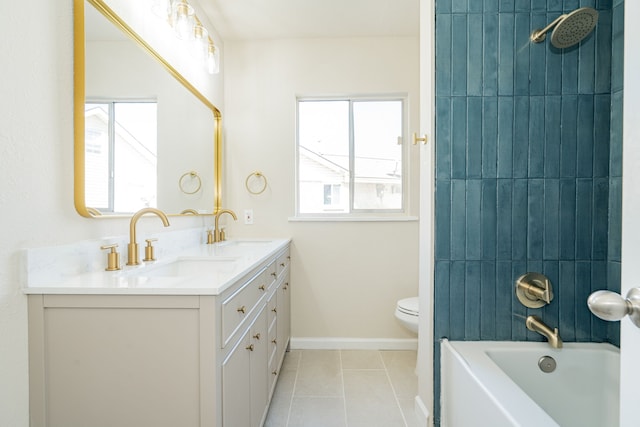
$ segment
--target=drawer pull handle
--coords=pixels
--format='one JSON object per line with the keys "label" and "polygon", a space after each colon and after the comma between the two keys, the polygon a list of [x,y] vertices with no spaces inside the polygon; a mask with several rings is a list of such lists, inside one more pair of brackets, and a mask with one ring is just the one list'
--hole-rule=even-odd
{"label": "drawer pull handle", "polygon": [[237,311],[238,312],[244,314],[246,310],[245,307],[246,306],[242,306],[238,308]]}
{"label": "drawer pull handle", "polygon": [[278,374],[277,370],[276,370],[272,371],[273,376],[274,375],[277,375]]}
{"label": "drawer pull handle", "polygon": [[287,259],[290,260],[291,258],[291,256],[287,256]]}
{"label": "drawer pull handle", "polygon": [[277,344],[277,340],[275,339],[274,338],[271,342],[274,344]]}
{"label": "drawer pull handle", "polygon": [[259,290],[264,291],[265,289],[265,285],[260,285],[258,288]]}
{"label": "drawer pull handle", "polygon": [[275,277],[278,275],[274,272],[273,272],[270,274],[274,277]]}
{"label": "drawer pull handle", "polygon": [[280,265],[281,267],[285,267],[285,263],[281,263]]}
{"label": "drawer pull handle", "polygon": [[271,311],[275,313],[277,313],[277,309],[275,308],[274,307]]}
{"label": "drawer pull handle", "polygon": [[260,333],[258,333],[254,335],[253,338],[259,340],[260,338]]}
{"label": "drawer pull handle", "polygon": [[255,345],[251,344],[245,348],[247,349],[245,350],[254,351],[254,346]]}

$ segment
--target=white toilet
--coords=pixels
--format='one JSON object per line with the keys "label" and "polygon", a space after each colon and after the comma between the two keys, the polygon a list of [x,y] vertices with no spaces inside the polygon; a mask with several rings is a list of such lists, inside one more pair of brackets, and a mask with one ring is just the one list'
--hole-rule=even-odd
{"label": "white toilet", "polygon": [[407,298],[397,301],[397,306],[395,312],[395,317],[409,330],[417,334],[418,332],[419,303],[418,297],[410,297],[412,298]]}

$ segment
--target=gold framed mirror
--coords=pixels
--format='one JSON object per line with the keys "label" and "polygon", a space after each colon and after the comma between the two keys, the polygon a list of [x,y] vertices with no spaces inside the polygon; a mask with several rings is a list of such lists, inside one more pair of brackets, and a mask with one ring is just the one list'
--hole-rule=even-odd
{"label": "gold framed mirror", "polygon": [[214,214],[221,207],[221,113],[211,102],[102,0],[73,0],[74,10],[74,201],[77,212],[84,217],[97,218],[127,216],[144,207],[156,207],[170,214]]}

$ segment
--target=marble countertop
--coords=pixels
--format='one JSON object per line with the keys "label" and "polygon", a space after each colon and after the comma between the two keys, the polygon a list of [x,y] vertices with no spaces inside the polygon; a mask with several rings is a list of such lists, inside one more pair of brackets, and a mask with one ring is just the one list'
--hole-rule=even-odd
{"label": "marble countertop", "polygon": [[[291,239],[239,239],[212,244],[200,244],[186,248],[175,254],[159,256],[159,261],[144,263],[138,266],[126,266],[123,259],[122,269],[117,271],[105,271],[103,266],[101,270],[73,272],[68,271],[47,273],[46,266],[36,262],[27,263],[26,284],[23,288],[25,294],[85,294],[138,295],[219,295],[235,282],[267,260],[288,245]],[[193,269],[184,273],[179,272],[164,275],[161,271],[177,261],[199,261],[206,265],[206,261],[225,261],[225,268],[211,270],[204,273],[195,273]]]}

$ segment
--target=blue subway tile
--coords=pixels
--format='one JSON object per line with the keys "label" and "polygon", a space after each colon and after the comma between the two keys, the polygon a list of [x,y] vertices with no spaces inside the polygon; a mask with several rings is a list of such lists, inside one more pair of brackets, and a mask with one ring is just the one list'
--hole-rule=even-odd
{"label": "blue subway tile", "polygon": [[498,95],[513,95],[514,91],[514,48],[515,44],[514,35],[514,15],[501,13],[499,16],[499,25],[498,82]]}
{"label": "blue subway tile", "polygon": [[463,97],[452,97],[452,129],[451,152],[451,176],[455,179],[462,179],[466,177],[466,157],[467,135],[467,98]]}
{"label": "blue subway tile", "polygon": [[451,131],[452,127],[451,104],[451,97],[436,97],[436,130],[436,179],[451,179]]}
{"label": "blue subway tile", "polygon": [[467,178],[475,179],[482,177],[482,136],[483,114],[483,101],[481,97],[467,97],[467,122],[466,126],[467,130],[467,159],[466,164],[467,170],[466,174]]}
{"label": "blue subway tile", "polygon": [[578,93],[585,94],[593,94],[595,89],[595,61],[596,39],[593,32],[589,37],[586,38],[580,43],[578,51]]}
{"label": "blue subway tile", "polygon": [[465,260],[477,260],[481,258],[481,214],[482,180],[466,180],[466,246]]}
{"label": "blue subway tile", "polygon": [[511,298],[511,306],[512,312],[511,321],[512,327],[511,325],[512,332],[511,339],[515,341],[520,341],[527,340],[528,336],[528,331],[525,323],[526,321],[527,311],[526,307],[519,302],[513,290],[515,281],[520,276],[528,271],[528,267],[526,261],[514,261],[512,264],[512,269],[510,282],[511,286],[511,290],[510,294]]}
{"label": "blue subway tile", "polygon": [[611,90],[611,85],[612,57],[611,53],[612,49],[612,26],[611,22],[612,16],[611,11],[601,10],[599,13],[598,23],[595,29],[595,53],[596,57],[595,80],[595,87],[596,93],[609,93]]}
{"label": "blue subway tile", "polygon": [[497,208],[498,204],[497,197],[497,180],[493,179],[482,179],[481,219],[480,223],[481,227],[481,258],[484,260],[492,260],[496,259],[497,236]]}
{"label": "blue subway tile", "polygon": [[594,99],[593,95],[578,95],[578,102],[577,125],[576,133],[577,149],[577,162],[576,177],[593,177],[593,171],[594,133]]}
{"label": "blue subway tile", "polygon": [[515,37],[514,78],[514,95],[529,95],[529,80],[531,63],[530,62],[530,49],[531,45],[530,36],[530,16],[528,12],[526,13],[516,13],[514,24]]}
{"label": "blue subway tile", "polygon": [[624,5],[620,5],[613,8],[612,23],[612,40],[611,63],[611,92],[622,90],[623,86],[624,48]]}
{"label": "blue subway tile", "polygon": [[450,269],[450,285],[449,289],[450,307],[450,331],[449,338],[453,340],[465,340],[465,310],[461,309],[461,305],[465,299],[465,293],[466,261],[452,261]]}
{"label": "blue subway tile", "polygon": [[[451,95],[451,63],[452,59],[451,26],[451,15],[437,15],[436,20],[435,54],[437,59],[435,73],[435,88],[436,96],[447,96]],[[440,5],[442,2],[438,2]]]}
{"label": "blue subway tile", "polygon": [[480,334],[481,312],[479,301],[481,301],[481,261],[467,261],[465,267],[465,293],[464,297],[465,325],[465,340],[480,340]]}
{"label": "blue subway tile", "polygon": [[578,55],[579,49],[577,45],[571,48],[562,49],[562,94],[578,94]]}
{"label": "blue subway tile", "polygon": [[611,96],[611,111],[610,134],[609,171],[609,175],[612,177],[622,177],[623,135],[623,91],[613,92]]}
{"label": "blue subway tile", "polygon": [[514,128],[513,151],[513,178],[526,178],[528,173],[529,131],[529,97],[523,96],[516,96],[514,99]]}
{"label": "blue subway tile", "polygon": [[[563,67],[563,58],[564,58],[562,50],[553,48],[549,41],[545,41],[544,43],[546,54],[545,68],[547,95],[558,95],[563,93],[562,83]],[[558,17],[558,13],[547,13],[547,21],[551,22]]]}
{"label": "blue subway tile", "polygon": [[498,97],[498,128],[497,151],[497,173],[499,178],[511,178],[513,175],[513,134],[514,112],[514,99],[511,97]]}
{"label": "blue subway tile", "polygon": [[577,114],[578,110],[577,95],[568,95],[562,97],[562,117],[560,153],[560,173],[561,177],[576,177],[576,161],[577,155],[576,151],[577,143],[577,136],[576,132],[577,126]]}
{"label": "blue subway tile", "polygon": [[483,109],[482,118],[483,122],[482,127],[482,178],[493,178],[497,177],[497,152],[498,130],[498,102],[496,97],[484,97],[482,100],[483,104],[482,109]]}
{"label": "blue subway tile", "polygon": [[575,256],[577,260],[590,260],[592,255],[593,237],[593,183],[592,179],[576,179],[576,231]]}
{"label": "blue subway tile", "polygon": [[562,12],[563,10],[563,0],[547,0],[547,10],[551,12]]}
{"label": "blue subway tile", "polygon": [[435,5],[435,9],[436,15],[447,14],[451,13],[451,0],[436,0]]}
{"label": "blue subway tile", "polygon": [[434,325],[436,336],[449,335],[450,299],[449,291],[451,286],[450,277],[450,261],[436,261],[434,275],[435,273],[434,304]]}
{"label": "blue subway tile", "polygon": [[544,171],[546,178],[556,178],[560,176],[560,167],[561,127],[561,123],[562,105],[560,96],[547,96],[545,99],[545,112]]}
{"label": "blue subway tile", "polygon": [[583,0],[564,0],[564,10],[568,12],[572,11],[580,6],[581,1],[585,1]]}
{"label": "blue subway tile", "polygon": [[467,87],[467,15],[452,15],[452,73],[451,77],[452,81],[452,95],[466,95]]}
{"label": "blue subway tile", "polygon": [[610,141],[611,137],[610,128],[610,119],[612,111],[611,98],[609,94],[603,95],[594,95],[594,148],[593,177],[608,177],[609,173]]}
{"label": "blue subway tile", "polygon": [[483,14],[483,35],[482,39],[483,43],[483,77],[482,81],[483,89],[484,96],[496,96],[498,93],[498,70],[499,38],[499,23],[498,14]]}
{"label": "blue subway tile", "polygon": [[598,287],[598,289],[606,289],[617,293],[621,293],[621,263],[618,261],[609,261],[607,264],[607,276],[606,287]]}
{"label": "blue subway tile", "polygon": [[593,181],[593,227],[592,260],[606,260],[608,249],[609,205],[609,178],[595,178]]}
{"label": "blue subway tile", "polygon": [[480,14],[469,14],[468,19],[467,45],[468,45],[466,73],[467,85],[466,92],[467,96],[479,96],[483,94],[483,59],[484,55],[483,48],[483,39],[482,35],[483,27],[483,16]]}
{"label": "blue subway tile", "polygon": [[576,312],[575,325],[575,339],[580,342],[588,342],[591,338],[591,319],[592,315],[587,306],[586,301],[591,292],[591,279],[592,275],[591,266],[591,262],[585,261],[576,261],[576,273],[575,290],[576,294],[575,301]]}
{"label": "blue subway tile", "polygon": [[[590,293],[599,290],[607,289],[607,261],[592,261],[591,278],[591,282]],[[600,319],[592,314],[589,318],[591,329],[591,340],[598,342],[605,342],[607,338],[607,322]]]}
{"label": "blue subway tile", "polygon": [[509,179],[499,179],[497,183],[497,249],[497,258],[502,260],[511,259],[512,246],[511,242],[512,236],[512,222],[511,222],[513,206],[513,180]]}
{"label": "blue subway tile", "polygon": [[608,234],[609,238],[608,243],[608,259],[612,261],[621,261],[621,245],[622,223],[622,177],[614,177],[609,179],[609,230]]}
{"label": "blue subway tile", "polygon": [[512,263],[509,261],[498,261],[496,264],[496,292],[495,296],[496,310],[496,332],[495,339],[500,340],[511,340],[512,312],[512,298],[514,286],[512,276]]}
{"label": "blue subway tile", "polygon": [[559,306],[559,321],[558,328],[562,338],[565,341],[575,341],[575,335],[576,298],[575,287],[575,261],[560,261],[559,280],[556,290],[557,299]]}
{"label": "blue subway tile", "polygon": [[469,0],[450,0],[451,2],[451,12],[454,13],[464,13],[468,12],[468,6],[467,1]]}
{"label": "blue subway tile", "polygon": [[551,303],[543,308],[543,318],[545,322],[552,327],[557,327],[559,323],[559,304],[557,299],[558,291],[558,287],[560,283],[559,274],[559,261],[556,260],[543,261],[543,267],[541,273],[545,275],[550,280],[555,296]]}
{"label": "blue subway tile", "polygon": [[[530,54],[530,70],[529,74],[530,82],[530,95],[546,95],[546,55],[547,47],[545,43],[531,43],[529,48]],[[547,24],[547,17],[546,13],[536,13],[531,15],[531,29],[537,29],[544,28]],[[534,1],[533,3],[538,3]]]}
{"label": "blue subway tile", "polygon": [[480,306],[480,339],[485,340],[496,340],[496,322],[497,299],[496,290],[496,265],[494,261],[483,261],[481,264],[481,291],[480,298],[481,304],[477,304]]}
{"label": "blue subway tile", "polygon": [[436,180],[435,197],[435,204],[436,208],[435,213],[435,256],[436,260],[447,260],[451,259],[451,182],[447,180]]}
{"label": "blue subway tile", "polygon": [[544,180],[540,179],[528,179],[528,194],[527,233],[527,258],[541,260],[543,256],[544,216]]}
{"label": "blue subway tile", "polygon": [[502,12],[513,12],[514,10],[514,4],[513,0],[499,0],[499,11]]}
{"label": "blue subway tile", "polygon": [[515,0],[514,5],[514,10],[517,12],[526,12],[530,11],[531,7],[531,0]]}
{"label": "blue subway tile", "polygon": [[538,96],[533,96],[529,98],[529,133],[528,138],[529,142],[528,165],[528,172],[527,176],[530,178],[540,178],[544,177],[544,159],[545,137],[545,102],[544,97]]}
{"label": "blue subway tile", "polygon": [[464,180],[452,180],[451,185],[451,260],[464,260],[466,251],[466,186]]}
{"label": "blue subway tile", "polygon": [[499,11],[498,0],[486,0],[484,1],[483,10],[485,12],[497,12]]}
{"label": "blue subway tile", "polygon": [[544,260],[558,259],[559,255],[559,234],[560,226],[559,222],[560,202],[560,184],[558,179],[544,179],[544,233],[543,256]]}
{"label": "blue subway tile", "polygon": [[574,179],[560,179],[560,205],[559,216],[560,254],[559,258],[562,260],[575,260],[575,238],[576,216],[576,184]]}
{"label": "blue subway tile", "polygon": [[511,238],[512,244],[512,260],[525,260],[527,257],[527,241],[528,209],[528,185],[527,180],[521,179],[515,179],[513,183],[512,224],[512,234]]}

